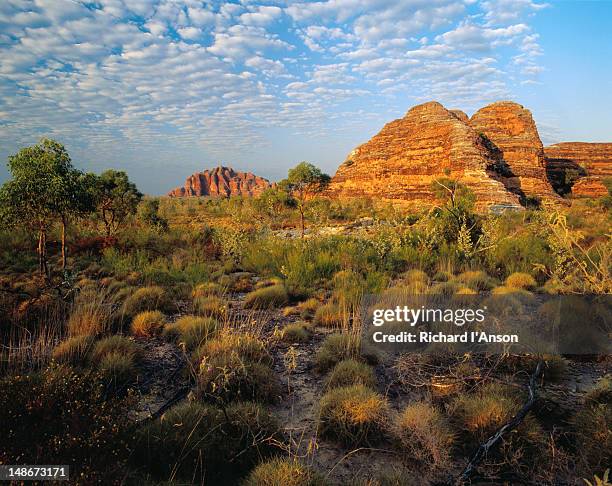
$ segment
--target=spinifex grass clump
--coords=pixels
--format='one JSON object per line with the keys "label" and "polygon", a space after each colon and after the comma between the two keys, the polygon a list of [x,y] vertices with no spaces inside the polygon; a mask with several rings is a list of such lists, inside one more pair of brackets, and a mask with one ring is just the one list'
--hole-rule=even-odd
{"label": "spinifex grass clump", "polygon": [[166,319],[163,313],[159,311],[144,311],[135,316],[132,322],[131,331],[133,335],[143,337],[149,337],[156,336],[160,334],[166,322]]}
{"label": "spinifex grass clump", "polygon": [[332,334],[326,338],[321,347],[317,352],[315,356],[315,366],[320,371],[327,371],[342,360],[351,358],[365,361],[374,364],[377,362],[377,357],[374,351],[361,344],[360,336],[352,334]]}
{"label": "spinifex grass clump", "polygon": [[289,300],[285,285],[273,285],[257,289],[247,294],[244,303],[245,308],[264,309],[284,306]]}
{"label": "spinifex grass clump", "polygon": [[333,439],[350,446],[361,446],[373,444],[381,440],[386,431],[389,411],[388,404],[385,398],[370,388],[363,385],[354,385],[346,387],[333,388],[323,396],[320,403],[319,424],[319,430],[322,435]]}
{"label": "spinifex grass clump", "polygon": [[281,331],[281,338],[284,342],[291,343],[300,343],[308,341],[310,339],[311,333],[308,327],[303,323],[295,323],[291,324],[287,324]]}
{"label": "spinifex grass clump", "polygon": [[409,460],[413,459],[432,469],[439,470],[448,468],[451,462],[450,451],[455,438],[450,425],[442,413],[428,402],[418,401],[410,404],[398,415],[394,427],[394,432],[400,447],[407,451]]}
{"label": "spinifex grass clump", "polygon": [[454,280],[461,283],[470,288],[477,291],[483,291],[490,290],[494,285],[494,281],[484,271],[478,270],[473,270],[464,272],[455,277]]}
{"label": "spinifex grass clump", "polygon": [[51,355],[52,359],[59,363],[75,365],[84,365],[94,344],[94,337],[85,335],[83,336],[78,336],[68,337],[54,348]]}
{"label": "spinifex grass clump", "polygon": [[213,295],[217,296],[221,296],[224,292],[224,288],[216,282],[205,282],[196,285],[192,292],[192,297],[196,298],[197,297]]}
{"label": "spinifex grass clump", "polygon": [[323,477],[309,467],[302,464],[296,460],[292,459],[275,458],[260,464],[253,470],[242,484],[244,486],[324,486],[328,484]]}
{"label": "spinifex grass clump", "polygon": [[537,285],[537,283],[533,276],[527,273],[519,272],[515,272],[508,276],[505,282],[506,287],[515,288],[529,290],[533,290]]}
{"label": "spinifex grass clump", "polygon": [[193,302],[194,312],[199,315],[208,317],[221,318],[227,315],[228,303],[223,298],[212,295],[200,296],[194,298]]}
{"label": "spinifex grass clump", "polygon": [[179,342],[184,344],[188,350],[193,350],[217,334],[221,327],[221,324],[216,319],[208,317],[203,317],[191,315],[187,315],[178,319],[173,323],[169,324],[164,327],[163,334],[167,339]]}
{"label": "spinifex grass clump", "polygon": [[327,383],[327,388],[334,388],[360,384],[372,388],[376,387],[376,378],[372,368],[365,363],[352,359],[342,361],[335,365],[329,376]]}
{"label": "spinifex grass clump", "polygon": [[273,453],[273,439],[277,436],[278,427],[272,415],[259,405],[247,402],[229,404],[223,410],[212,405],[195,402],[184,402],[167,411],[163,417],[150,422],[137,433],[133,454],[133,461],[135,466],[142,469],[144,475],[160,480],[179,478],[190,483],[235,484],[238,478],[261,459]]}
{"label": "spinifex grass clump", "polygon": [[255,337],[242,334],[224,334],[216,338],[208,341],[196,350],[196,359],[199,363],[198,386],[198,394],[206,399],[228,403],[237,400],[253,400],[270,402],[276,400],[279,394],[279,387],[278,378],[271,368],[272,360],[263,342]]}
{"label": "spinifex grass clump", "polygon": [[323,327],[333,327],[340,328],[347,319],[347,310],[339,304],[334,302],[331,302],[321,306],[316,310],[313,321],[315,325]]}
{"label": "spinifex grass clump", "polygon": [[173,305],[165,291],[162,287],[156,286],[138,288],[135,292],[125,299],[122,308],[122,312],[126,317],[131,318],[137,314],[144,311],[157,310],[169,312],[173,311]]}

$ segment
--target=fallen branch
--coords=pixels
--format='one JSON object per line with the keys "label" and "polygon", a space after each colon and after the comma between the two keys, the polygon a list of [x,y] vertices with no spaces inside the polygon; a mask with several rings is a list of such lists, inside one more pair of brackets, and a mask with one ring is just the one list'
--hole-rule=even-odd
{"label": "fallen branch", "polygon": [[512,419],[494,433],[488,440],[481,444],[472,455],[467,465],[455,483],[462,484],[467,482],[475,472],[477,467],[483,459],[488,453],[506,433],[515,429],[518,427],[535,404],[537,396],[537,381],[542,371],[543,364],[543,360],[539,360],[535,370],[530,377],[527,388],[529,395],[527,400],[523,406]]}

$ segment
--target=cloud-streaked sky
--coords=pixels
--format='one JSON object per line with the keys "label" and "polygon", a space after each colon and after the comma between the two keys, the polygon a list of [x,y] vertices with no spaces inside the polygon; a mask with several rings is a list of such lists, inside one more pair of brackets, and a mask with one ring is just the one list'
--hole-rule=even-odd
{"label": "cloud-streaked sky", "polygon": [[[403,115],[411,105],[434,99],[469,113],[492,101],[513,99],[532,109],[545,143],[567,140],[612,141],[612,3],[529,0],[364,0],[203,2],[199,0],[1,0],[0,5],[0,157],[4,162],[8,155],[46,135],[66,144],[76,165],[84,170],[125,169],[145,193],[160,194],[183,182],[190,173],[223,163],[276,180],[284,176],[288,168],[307,159],[332,174],[351,149],[370,138],[388,121]],[[8,175],[2,163],[0,182]]]}

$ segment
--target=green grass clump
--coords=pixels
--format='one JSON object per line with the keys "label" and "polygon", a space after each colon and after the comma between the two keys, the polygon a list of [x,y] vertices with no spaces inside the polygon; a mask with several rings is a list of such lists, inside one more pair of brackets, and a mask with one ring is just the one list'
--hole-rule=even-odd
{"label": "green grass clump", "polygon": [[281,331],[281,338],[284,342],[291,343],[300,343],[308,341],[310,338],[310,332],[308,328],[302,323],[295,323],[291,324],[287,324]]}
{"label": "green grass clump", "polygon": [[131,333],[136,336],[143,337],[149,337],[156,336],[160,334],[166,322],[166,319],[163,313],[159,311],[145,311],[136,315],[133,319],[131,329]]}
{"label": "green grass clump", "polygon": [[349,359],[338,362],[331,372],[327,382],[327,388],[334,388],[360,384],[374,389],[376,385],[376,378],[372,368],[368,365],[362,362],[357,361],[353,359]]}
{"label": "green grass clump", "polygon": [[315,312],[313,321],[315,325],[323,327],[341,327],[345,319],[345,312],[338,303],[329,303],[319,307]]}
{"label": "green grass clump", "polygon": [[260,464],[253,470],[242,484],[244,486],[323,486],[327,484],[323,477],[310,468],[302,464],[296,460],[280,458],[274,458]]}
{"label": "green grass clump", "polygon": [[226,334],[208,341],[199,348],[196,353],[199,363],[198,386],[198,394],[207,399],[220,400],[226,403],[239,400],[252,400],[266,402],[276,401],[280,391],[278,379],[271,367],[272,360],[262,341],[248,335]]}
{"label": "green grass clump", "polygon": [[246,295],[244,303],[245,308],[265,309],[283,306],[288,302],[288,295],[284,285],[271,285],[273,286],[262,287],[251,292]]}
{"label": "green grass clump", "polygon": [[224,288],[216,282],[205,282],[196,285],[191,293],[193,298],[205,296],[221,296],[224,292]]}
{"label": "green grass clump", "polygon": [[91,361],[97,364],[101,362],[107,354],[114,353],[132,357],[136,362],[140,359],[142,352],[139,346],[133,341],[123,336],[116,335],[101,339],[101,340],[96,343],[91,354]]}
{"label": "green grass clump", "polygon": [[537,284],[536,280],[528,273],[520,272],[515,272],[508,276],[505,282],[505,286],[508,287],[518,289],[532,290],[536,288]]}
{"label": "green grass clump", "polygon": [[229,404],[223,411],[213,405],[185,401],[173,407],[160,418],[150,422],[137,432],[134,448],[133,459],[136,467],[144,469],[153,479],[166,480],[172,475],[191,484],[195,477],[207,484],[236,484],[239,476],[273,452],[272,442],[277,435],[278,426],[271,414],[259,405],[247,402]]}
{"label": "green grass clump", "polygon": [[315,366],[319,371],[324,372],[330,369],[344,359],[354,359],[363,360],[375,365],[377,361],[377,357],[374,351],[362,346],[358,335],[346,334],[332,334],[326,338],[321,347],[317,352],[315,356]]}
{"label": "green grass clump", "polygon": [[483,291],[490,290],[494,285],[492,279],[483,271],[477,270],[472,271],[467,271],[462,273],[458,275],[454,278],[455,281],[461,283],[470,288],[477,291]]}
{"label": "green grass clump", "polygon": [[221,326],[218,321],[213,318],[190,315],[186,315],[178,319],[173,323],[166,325],[163,330],[163,334],[167,339],[177,341],[184,344],[188,350],[193,350],[217,334]]}
{"label": "green grass clump", "polygon": [[385,434],[388,415],[389,411],[388,404],[385,398],[370,388],[363,385],[353,385],[348,387],[332,388],[321,398],[319,420],[319,430],[322,436],[334,439],[346,445],[355,446],[370,445],[380,440]]}
{"label": "green grass clump", "polygon": [[409,404],[397,417],[394,429],[397,439],[401,448],[407,451],[410,457],[425,465],[429,468],[438,470],[448,468],[450,464],[450,450],[454,441],[454,435],[450,425],[442,413],[431,404],[427,402],[420,401]]}
{"label": "green grass clump", "polygon": [[108,353],[99,361],[98,368],[111,387],[117,389],[127,385],[134,381],[137,371],[134,356],[123,354],[117,351],[112,351]]}
{"label": "green grass clump", "polygon": [[56,346],[53,350],[51,355],[52,359],[59,363],[74,365],[81,365],[86,362],[93,345],[94,339],[93,337],[85,335],[86,336],[77,336],[69,337]]}
{"label": "green grass clump", "polygon": [[208,295],[210,296],[201,296],[194,298],[193,302],[194,312],[199,315],[217,318],[223,318],[227,313],[228,306],[225,300],[217,296]]}
{"label": "green grass clump", "polygon": [[152,286],[148,287],[143,287],[138,289],[125,299],[122,308],[122,312],[126,317],[131,318],[141,312],[154,310],[167,311],[172,311],[173,307],[171,302],[163,288],[158,286]]}

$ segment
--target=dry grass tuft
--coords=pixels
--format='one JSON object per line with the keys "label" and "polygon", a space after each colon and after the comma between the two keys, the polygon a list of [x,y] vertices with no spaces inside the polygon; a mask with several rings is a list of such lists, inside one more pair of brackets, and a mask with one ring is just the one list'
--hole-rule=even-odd
{"label": "dry grass tuft", "polygon": [[169,312],[173,311],[173,306],[167,294],[163,288],[158,286],[152,286],[139,288],[126,298],[123,304],[122,309],[123,314],[128,318],[132,318],[139,313],[145,311],[157,310]]}
{"label": "dry grass tuft", "polygon": [[82,365],[86,362],[93,345],[94,339],[92,336],[82,335],[84,336],[77,336],[69,337],[56,346],[53,350],[51,355],[52,359],[59,363],[74,365]]}
{"label": "dry grass tuft", "polygon": [[310,468],[293,459],[275,458],[265,462],[261,463],[253,470],[242,484],[245,486],[323,486],[328,483],[321,476]]}
{"label": "dry grass tuft", "polygon": [[152,337],[160,334],[166,322],[166,319],[163,313],[159,311],[144,311],[135,316],[132,322],[131,331],[133,335],[143,337]]}
{"label": "dry grass tuft", "polygon": [[515,272],[508,276],[505,282],[505,286],[508,287],[518,289],[532,290],[536,288],[537,284],[536,280],[528,273],[519,272]]}
{"label": "dry grass tuft", "polygon": [[327,382],[327,388],[335,388],[353,385],[363,385],[374,389],[376,385],[376,378],[372,368],[367,364],[351,359],[338,362],[331,372]]}
{"label": "dry grass tuft", "polygon": [[281,331],[280,336],[283,341],[289,343],[300,343],[305,342],[309,340],[311,335],[309,330],[305,324],[301,323],[293,323],[291,324],[287,324]]}
{"label": "dry grass tuft", "polygon": [[186,315],[178,319],[173,323],[166,325],[163,331],[163,335],[168,339],[177,341],[183,343],[188,350],[193,350],[217,334],[221,326],[219,322],[213,318],[190,315]]}
{"label": "dry grass tuft", "polygon": [[328,303],[319,307],[318,308],[314,315],[313,323],[318,326],[338,328],[342,327],[346,317],[344,309],[338,303]]}
{"label": "dry grass tuft", "polygon": [[195,313],[199,315],[217,318],[221,318],[227,315],[228,305],[225,300],[217,296],[208,295],[210,296],[201,296],[194,298],[193,305]]}
{"label": "dry grass tuft", "polygon": [[284,285],[270,285],[272,286],[263,287],[255,290],[247,294],[244,301],[245,308],[262,309],[266,309],[283,306],[288,302],[289,298],[286,289]]}

